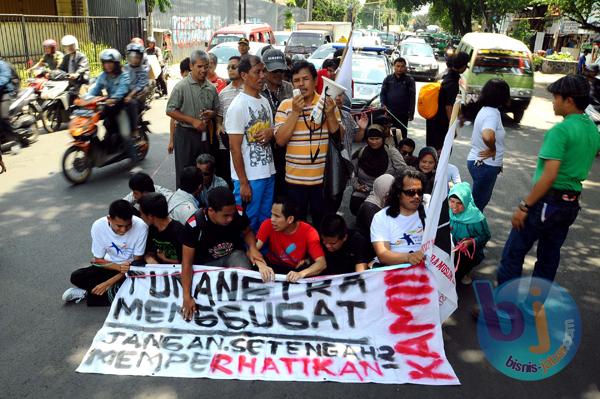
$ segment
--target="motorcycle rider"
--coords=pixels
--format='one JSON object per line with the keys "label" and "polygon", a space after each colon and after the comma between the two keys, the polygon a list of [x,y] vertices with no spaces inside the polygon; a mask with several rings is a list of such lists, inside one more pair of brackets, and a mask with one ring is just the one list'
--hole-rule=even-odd
{"label": "motorcycle rider", "polygon": [[153,37],[148,37],[147,40],[148,46],[144,52],[148,55],[155,55],[158,61],[161,68],[161,72],[155,79],[158,86],[161,92],[161,95],[166,96],[168,95],[167,86],[165,79],[165,74],[163,69],[165,64],[164,65],[164,60],[162,54],[162,50],[156,46],[156,39]]}
{"label": "motorcycle rider", "polygon": [[65,53],[65,55],[58,69],[68,74],[68,76],[70,83],[70,90],[69,88],[70,99],[69,103],[72,104],[74,100],[79,94],[81,86],[89,80],[89,62],[86,56],[79,51],[78,41],[76,37],[72,35],[66,35],[61,40],[61,44]]}
{"label": "motorcycle rider", "polygon": [[48,39],[43,42],[43,46],[44,54],[40,60],[30,68],[26,71],[29,72],[39,67],[43,67],[49,70],[56,70],[61,64],[65,55],[61,51],[57,50],[57,42],[52,39]]}
{"label": "motorcycle rider", "polygon": [[104,89],[107,92],[108,96],[104,113],[107,130],[111,127],[117,126],[120,134],[127,146],[127,155],[133,162],[137,162],[137,151],[133,139],[130,134],[131,130],[129,120],[124,110],[124,99],[130,89],[130,77],[128,72],[122,70],[121,65],[121,54],[115,49],[106,49],[99,54],[99,58],[102,65],[103,71],[98,77],[95,83],[90,89],[84,99],[90,99],[94,97],[101,96]]}
{"label": "motorcycle rider", "polygon": [[10,105],[15,100],[17,92],[18,91],[20,82],[13,66],[6,61],[0,58],[0,133],[4,133],[7,138],[18,140],[11,125],[9,118]]}
{"label": "motorcycle rider", "polygon": [[131,43],[126,46],[128,62],[123,69],[129,74],[130,85],[129,83],[130,92],[124,99],[125,107],[130,119],[130,125],[132,129],[132,135],[134,138],[137,134],[137,129],[139,114],[145,102],[148,90],[148,69],[147,65],[143,65],[144,49],[140,44]]}
{"label": "motorcycle rider", "polygon": [[598,75],[600,71],[600,64],[594,64],[585,67],[584,74],[588,80],[590,85],[590,105],[598,112],[600,112],[600,78]]}

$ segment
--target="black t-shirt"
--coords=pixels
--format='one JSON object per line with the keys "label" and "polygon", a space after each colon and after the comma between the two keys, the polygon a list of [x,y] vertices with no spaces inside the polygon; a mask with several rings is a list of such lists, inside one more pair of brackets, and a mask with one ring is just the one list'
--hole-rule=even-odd
{"label": "black t-shirt", "polygon": [[348,237],[341,249],[333,253],[325,250],[326,256],[327,268],[323,274],[334,275],[355,272],[355,265],[361,263],[369,263],[375,256],[371,243],[361,234],[357,231],[349,230]]}
{"label": "black t-shirt", "polygon": [[447,106],[454,106],[455,101],[460,89],[459,86],[460,74],[454,70],[450,70],[444,76],[441,84],[438,102],[438,112],[436,116],[439,120],[444,122],[447,126],[450,123],[445,108]]}
{"label": "black t-shirt", "polygon": [[362,235],[366,238],[370,239],[370,227],[375,214],[382,209],[378,206],[368,201],[364,201],[361,205],[357,214],[356,221],[356,227]]}
{"label": "black t-shirt", "polygon": [[244,245],[242,237],[242,232],[247,229],[250,224],[248,217],[240,212],[235,213],[233,220],[229,225],[225,226],[216,225],[209,218],[205,208],[199,210],[189,218],[184,227],[183,244],[187,246],[195,249],[195,253],[194,264],[201,264],[221,258],[230,255],[236,249],[244,249]]}
{"label": "black t-shirt", "polygon": [[181,262],[184,226],[177,221],[172,220],[164,230],[159,232],[155,226],[149,226],[148,235],[146,246],[146,253],[154,255],[160,250],[167,259],[175,259]]}

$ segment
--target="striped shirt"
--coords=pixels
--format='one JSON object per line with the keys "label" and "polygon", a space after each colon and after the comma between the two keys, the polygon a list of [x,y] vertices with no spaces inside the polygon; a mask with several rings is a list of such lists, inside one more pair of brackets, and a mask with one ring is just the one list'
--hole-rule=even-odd
{"label": "striped shirt", "polygon": [[[309,122],[308,123],[313,130],[311,141],[310,130],[301,114],[298,119],[291,138],[287,145],[286,158],[286,174],[285,178],[287,183],[308,186],[319,185],[323,183],[325,165],[328,148],[328,132],[326,124],[322,127]],[[279,106],[275,118],[276,130],[285,123],[292,111],[292,99],[285,99]],[[303,109],[303,113],[308,121],[313,108],[319,100],[319,96],[315,95],[311,105]],[[340,122],[341,118],[339,112],[336,107],[336,119]]]}

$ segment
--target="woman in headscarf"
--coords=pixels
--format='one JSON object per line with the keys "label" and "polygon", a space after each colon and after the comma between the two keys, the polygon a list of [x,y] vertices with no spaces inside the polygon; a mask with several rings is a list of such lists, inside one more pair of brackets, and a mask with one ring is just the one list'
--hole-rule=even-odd
{"label": "woman in headscarf", "polygon": [[355,162],[355,175],[353,181],[353,191],[350,202],[350,209],[353,215],[356,215],[361,205],[367,197],[373,188],[373,183],[376,178],[384,174],[397,174],[407,167],[405,161],[400,153],[395,147],[386,145],[385,142],[386,135],[384,127],[374,124],[367,128],[366,136],[367,144],[353,155]]}
{"label": "woman in headscarf", "polygon": [[484,258],[484,247],[491,237],[485,215],[478,209],[474,202],[470,186],[468,182],[462,182],[453,186],[449,193],[449,197],[448,201],[451,232],[457,254],[455,254],[455,263],[458,268],[455,276],[457,281],[461,281],[464,284],[470,284],[472,280],[469,274],[474,267],[481,263]]}
{"label": "woman in headscarf", "polygon": [[431,194],[433,189],[436,167],[437,169],[438,158],[438,154],[435,148],[431,147],[425,147],[420,150],[417,161],[417,169],[423,173],[426,177],[426,183],[424,187],[424,194]]}
{"label": "woman in headscarf", "polygon": [[375,179],[373,185],[373,189],[365,201],[361,204],[357,214],[356,223],[356,228],[366,237],[370,237],[370,228],[373,217],[378,212],[385,206],[387,196],[395,177],[390,174],[384,174]]}

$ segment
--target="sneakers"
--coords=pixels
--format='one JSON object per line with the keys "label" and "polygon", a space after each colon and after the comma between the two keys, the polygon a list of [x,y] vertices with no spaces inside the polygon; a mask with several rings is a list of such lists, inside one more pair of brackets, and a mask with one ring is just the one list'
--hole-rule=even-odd
{"label": "sneakers", "polygon": [[471,276],[467,274],[461,279],[461,283],[465,285],[469,285],[472,284],[472,280]]}
{"label": "sneakers", "polygon": [[86,297],[87,293],[85,290],[78,288],[73,287],[68,289],[63,293],[62,297],[63,301],[68,302],[75,301],[75,303],[78,303],[82,301]]}

